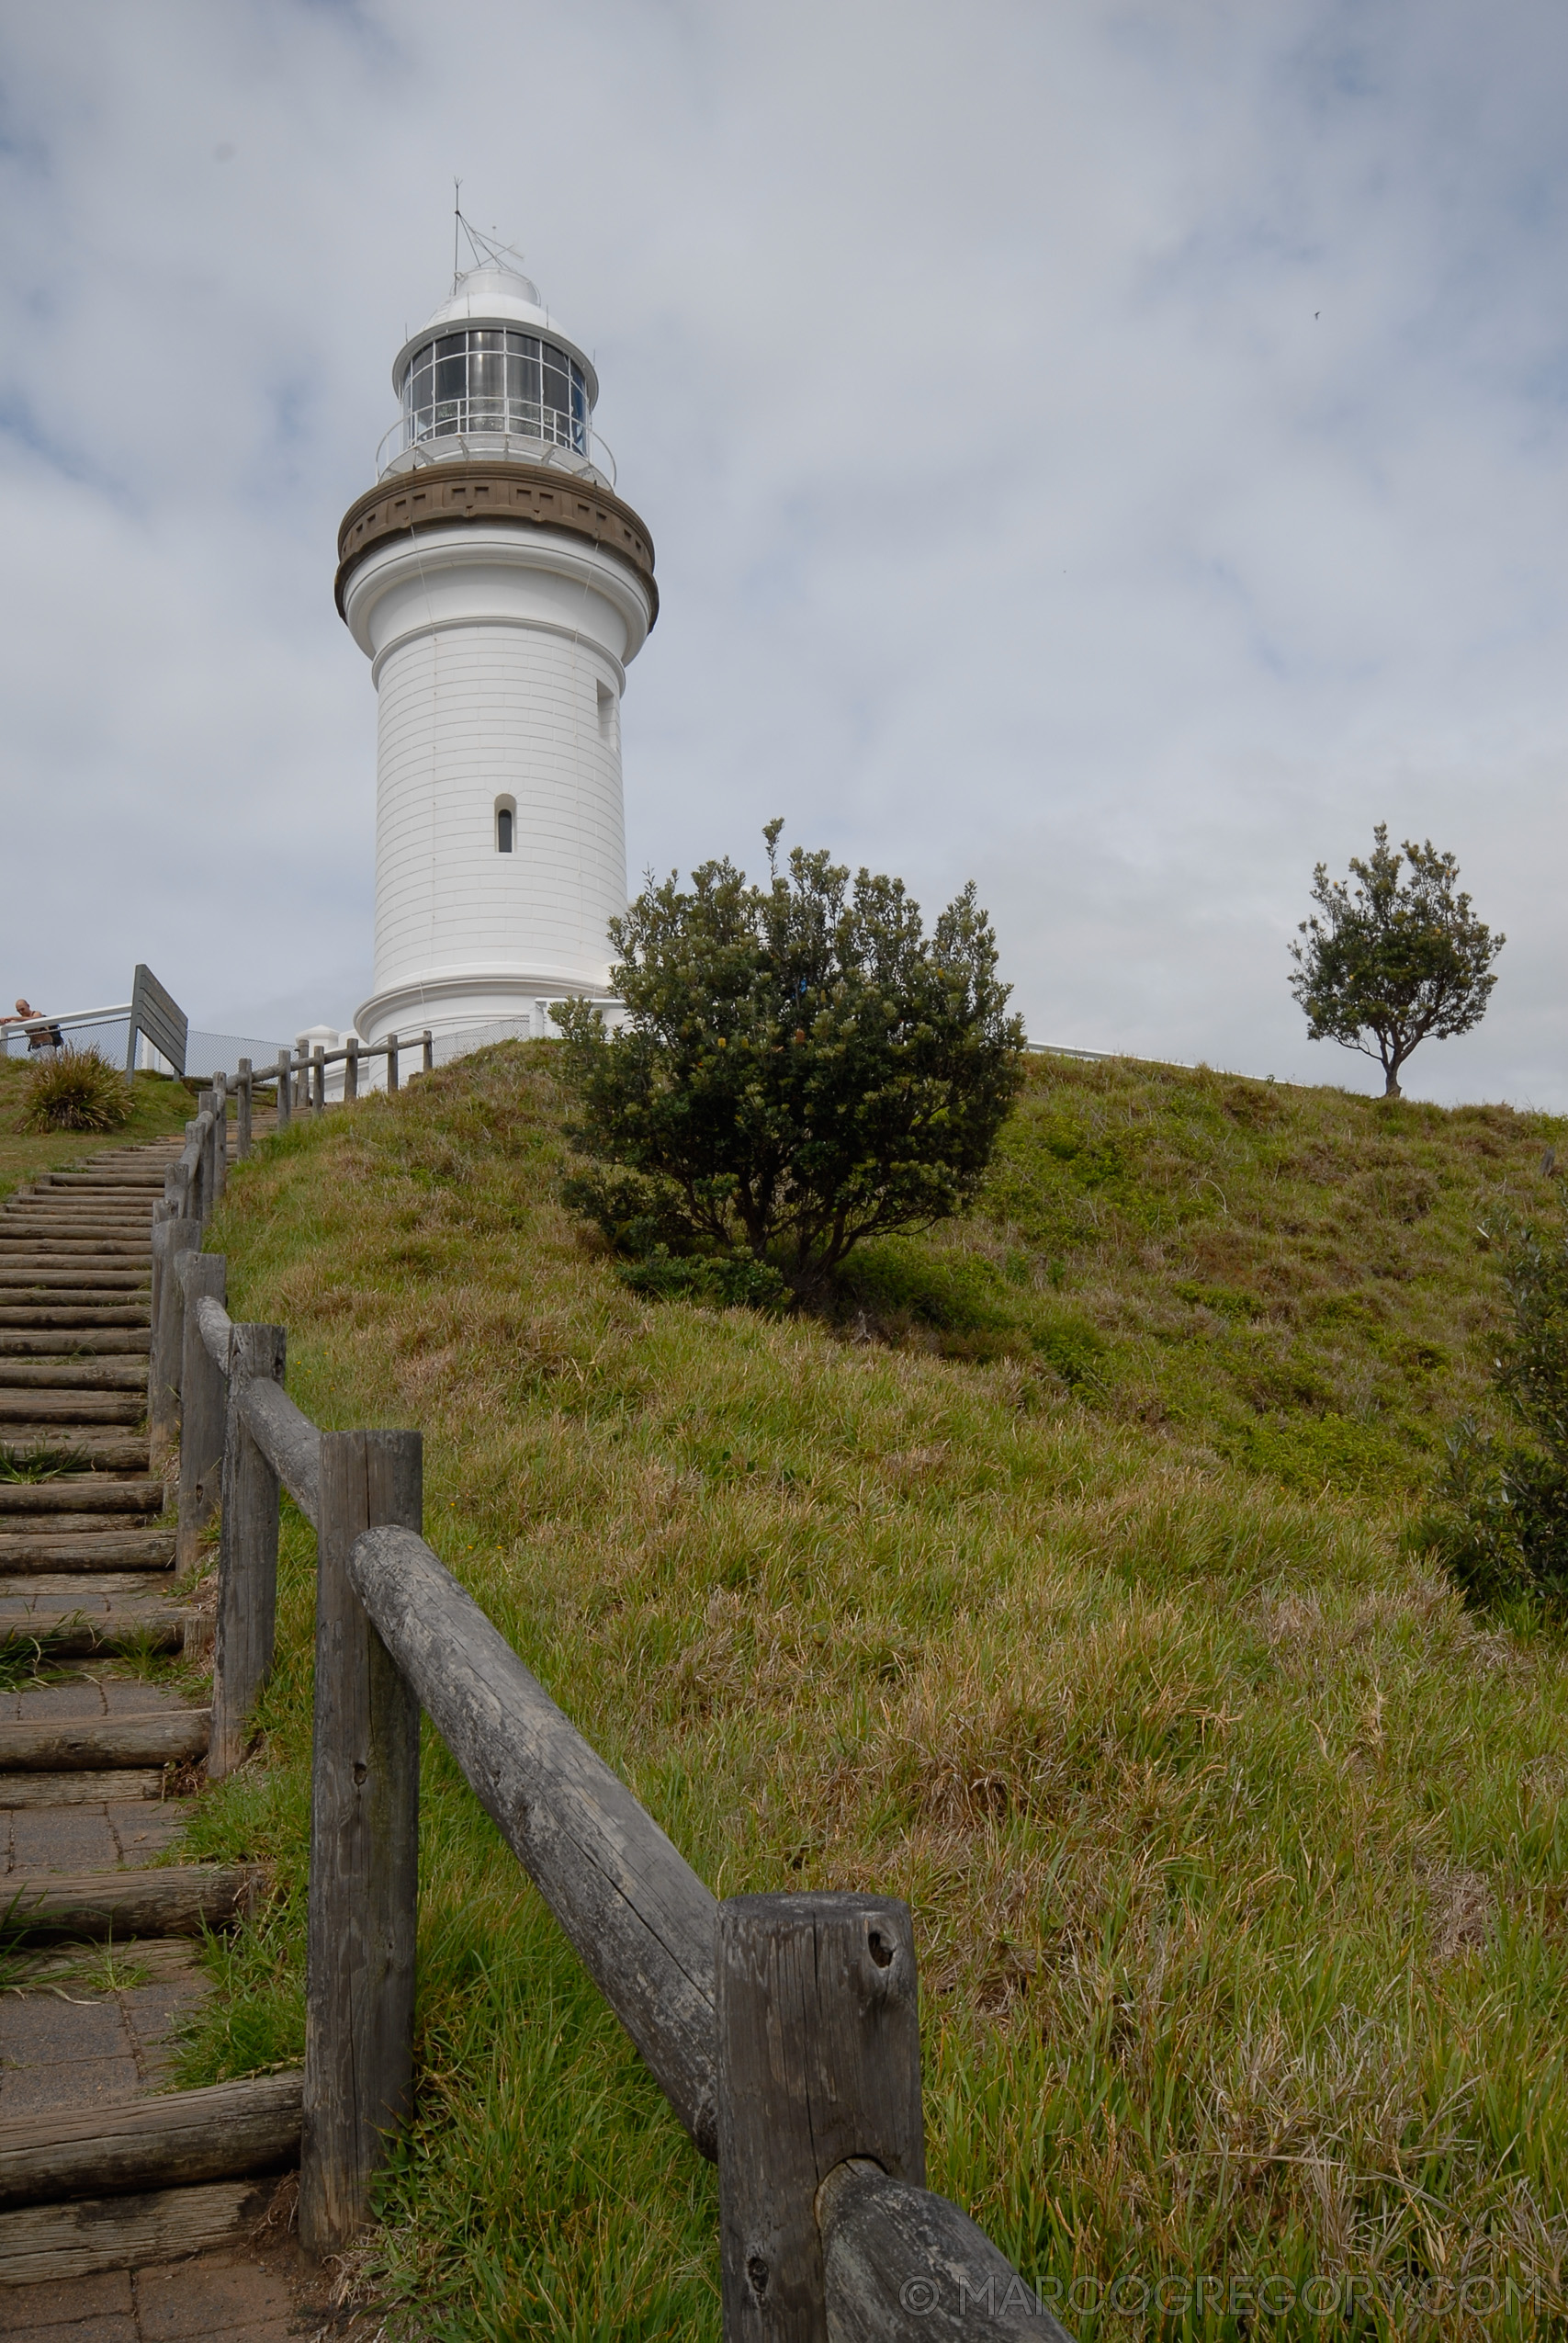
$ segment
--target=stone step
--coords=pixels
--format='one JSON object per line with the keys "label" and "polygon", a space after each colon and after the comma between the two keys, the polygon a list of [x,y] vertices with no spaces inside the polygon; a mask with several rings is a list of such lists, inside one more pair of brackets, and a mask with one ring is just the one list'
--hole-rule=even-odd
{"label": "stone step", "polygon": [[0,2213],[0,2288],[16,2289],[178,2261],[207,2249],[244,2245],[268,2215],[276,2188],[272,2181],[247,2179],[131,2194],[77,2199]]}
{"label": "stone step", "polygon": [[140,1267],[83,1266],[64,1262],[35,1265],[0,1259],[0,1296],[11,1307],[17,1307],[24,1294],[34,1294],[41,1306],[53,1301],[100,1305],[113,1296],[149,1290],[150,1272]]}
{"label": "stone step", "polygon": [[48,1532],[22,1533],[0,1530],[0,1574],[124,1570],[161,1571],[172,1568],[175,1553],[175,1531],[131,1531],[102,1526],[116,1518],[87,1516],[55,1516],[59,1522],[73,1525],[57,1535],[53,1520]]}
{"label": "stone step", "polygon": [[51,1512],[28,1515],[0,1511],[0,1540],[35,1542],[39,1539],[103,1538],[152,1535],[151,1517],[161,1510],[153,1500],[148,1505],[119,1511]]}
{"label": "stone step", "polygon": [[[22,1462],[42,1451],[52,1454],[63,1450],[83,1460],[89,1469],[114,1474],[147,1474],[151,1454],[147,1437],[121,1437],[112,1431],[89,1427],[56,1425],[31,1430],[17,1426],[0,1426],[0,1452],[14,1462]],[[0,1510],[6,1510],[3,1500],[6,1488],[17,1485],[0,1482]]]}
{"label": "stone step", "polygon": [[38,1362],[40,1367],[57,1358],[63,1367],[86,1354],[96,1359],[116,1359],[122,1364],[141,1359],[141,1374],[148,1370],[148,1352],[152,1349],[152,1338],[147,1330],[128,1326],[0,1326],[0,1359],[11,1359],[20,1366],[25,1362]]}
{"label": "stone step", "polygon": [[[96,1173],[55,1172],[42,1176],[33,1186],[33,1193],[78,1194],[91,1192],[121,1194],[135,1194],[155,1198],[164,1192],[164,1170]],[[171,1156],[168,1160],[173,1163],[178,1157]]]}
{"label": "stone step", "polygon": [[50,1268],[81,1263],[85,1266],[132,1266],[151,1258],[151,1234],[135,1239],[115,1236],[88,1238],[71,1235],[39,1237],[33,1235],[18,1236],[0,1228],[0,1264],[12,1271],[30,1262]]}
{"label": "stone step", "polygon": [[65,2203],[89,2191],[130,2191],[169,2183],[183,2187],[274,2169],[297,2156],[301,2133],[302,2076],[296,2072],[0,2121],[0,2206]]}
{"label": "stone step", "polygon": [[[6,1557],[0,1556],[0,1633],[11,1633],[42,1604],[53,1611],[67,1603],[76,1605],[85,1617],[133,1608],[150,1596],[178,1591],[178,1581],[169,1576],[169,1564],[145,1570],[117,1566],[111,1555],[97,1555],[76,1570],[55,1566],[17,1571]],[[105,1536],[95,1543],[107,1545],[113,1542]]]}
{"label": "stone step", "polygon": [[157,1512],[163,1510],[165,1495],[164,1481],[148,1477],[117,1477],[107,1474],[73,1474],[37,1483],[0,1482],[0,1514],[35,1515],[115,1514]]}
{"label": "stone step", "polygon": [[85,1605],[62,1606],[52,1599],[48,1606],[40,1604],[24,1618],[0,1621],[0,1636],[46,1642],[51,1656],[76,1657],[110,1653],[127,1647],[173,1651],[182,1648],[188,1623],[194,1642],[207,1634],[208,1619],[157,1600],[148,1601],[144,1608],[124,1608],[111,1613],[95,1612],[89,1615]]}
{"label": "stone step", "polygon": [[46,1807],[128,1803],[163,1798],[166,1777],[162,1768],[117,1768],[110,1771],[0,1773],[0,1814]]}
{"label": "stone step", "polygon": [[10,1926],[28,1941],[65,1936],[84,1939],[199,1936],[205,1928],[229,1927],[248,1915],[265,1892],[265,1874],[258,1866],[202,1864],[163,1867],[152,1871],[73,1873],[46,1872],[9,1873],[5,1882]]}
{"label": "stone step", "polygon": [[73,1304],[54,1298],[32,1304],[0,1303],[0,1343],[7,1332],[66,1334],[79,1330],[83,1336],[82,1348],[114,1347],[95,1345],[87,1338],[94,1330],[114,1329],[141,1330],[141,1348],[149,1348],[148,1301],[106,1302],[101,1297],[85,1304]]}
{"label": "stone step", "polygon": [[136,1390],[145,1394],[147,1384],[147,1365],[143,1358],[106,1358],[90,1361],[52,1360],[26,1361],[0,1358],[0,1388],[13,1391],[26,1389]]}
{"label": "stone step", "polygon": [[0,1221],[0,1256],[8,1261],[38,1255],[40,1259],[78,1258],[88,1261],[121,1257],[135,1262],[152,1254],[151,1225],[120,1231],[94,1224],[90,1229],[73,1230],[69,1224],[9,1224]]}
{"label": "stone step", "polygon": [[35,1223],[68,1227],[100,1224],[114,1229],[152,1228],[152,1205],[139,1204],[125,1205],[84,1198],[20,1197],[12,1195],[0,1211],[0,1227],[9,1228]]}
{"label": "stone step", "polygon": [[13,1443],[20,1435],[15,1427],[37,1425],[51,1429],[56,1425],[137,1424],[146,1413],[145,1393],[121,1393],[86,1389],[12,1389],[0,1383],[0,1425],[6,1427],[2,1436]]}
{"label": "stone step", "polygon": [[122,1231],[107,1230],[96,1223],[90,1231],[75,1231],[67,1224],[56,1224],[39,1229],[35,1224],[7,1224],[0,1220],[0,1252],[7,1261],[37,1253],[45,1258],[62,1253],[93,1261],[120,1253],[136,1262],[152,1252],[151,1225]]}
{"label": "stone step", "polygon": [[139,1189],[81,1188],[73,1190],[42,1189],[27,1185],[12,1191],[5,1200],[4,1208],[8,1213],[99,1216],[115,1218],[151,1218],[158,1202],[162,1188]]}
{"label": "stone step", "polygon": [[152,1616],[164,1616],[164,1595],[178,1590],[178,1581],[168,1581],[163,1574],[120,1570],[102,1566],[95,1571],[73,1573],[19,1573],[0,1582],[0,1634],[14,1635],[36,1617],[79,1617],[90,1623],[105,1616],[118,1618],[146,1607]]}
{"label": "stone step", "polygon": [[258,1866],[203,1864],[164,1867],[141,1872],[59,1873],[54,1872],[12,1873],[5,1880],[9,1926],[28,1941],[62,1937],[102,1939],[195,1937],[209,1929],[230,1927],[250,1912],[265,1893],[265,1874]]}
{"label": "stone step", "polygon": [[122,1713],[89,1719],[0,1722],[0,1805],[5,1803],[19,1770],[37,1774],[70,1772],[96,1775],[108,1769],[157,1767],[193,1760],[206,1754],[210,1736],[211,1711],[204,1707]]}

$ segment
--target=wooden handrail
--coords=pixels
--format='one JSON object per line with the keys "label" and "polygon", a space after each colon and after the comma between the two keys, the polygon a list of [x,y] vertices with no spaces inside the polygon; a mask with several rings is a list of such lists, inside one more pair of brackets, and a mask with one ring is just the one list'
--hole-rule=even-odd
{"label": "wooden handrail", "polygon": [[816,2208],[824,2261],[828,2326],[833,2343],[908,2343],[911,2335],[954,2336],[1015,2343],[1073,2343],[1073,2338],[986,2234],[954,2204],[933,2192],[896,2179],[869,2159],[850,2157],[832,2168],[817,2191]]}
{"label": "wooden handrail", "polygon": [[239,1400],[240,1411],[247,1429],[295,1502],[314,1528],[320,1523],[320,1432],[276,1382],[253,1378],[244,1383]]}
{"label": "wooden handrail", "polygon": [[349,1556],[349,1575],[372,1623],[480,1800],[539,1889],[701,2152],[716,2155],[714,1992],[715,1898],[644,1808],[547,1695],[500,1633],[420,1536],[404,1529],[372,1529],[358,1538]]}

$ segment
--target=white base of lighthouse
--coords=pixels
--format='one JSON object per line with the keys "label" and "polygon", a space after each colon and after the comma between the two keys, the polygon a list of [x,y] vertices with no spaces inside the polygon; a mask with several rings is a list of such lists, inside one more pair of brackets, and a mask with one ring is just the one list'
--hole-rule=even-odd
{"label": "white base of lighthouse", "polygon": [[356,561],[344,589],[344,617],[371,662],[378,705],[375,971],[373,995],[356,1011],[355,1027],[366,1041],[427,1026],[439,1035],[514,1020],[532,1029],[537,1000],[608,993],[608,922],[627,905],[619,715],[626,664],[644,642],[653,615],[652,593],[629,564],[581,535],[479,519],[386,537]]}
{"label": "white base of lighthouse", "polygon": [[570,998],[587,998],[599,1003],[613,1024],[618,1005],[609,992],[607,966],[596,982],[544,969],[505,978],[488,968],[452,971],[447,977],[428,979],[376,994],[357,1010],[354,1027],[365,1042],[383,1038],[389,1034],[415,1035],[428,1028],[436,1039],[498,1027],[537,1033],[547,1019],[549,1005]]}

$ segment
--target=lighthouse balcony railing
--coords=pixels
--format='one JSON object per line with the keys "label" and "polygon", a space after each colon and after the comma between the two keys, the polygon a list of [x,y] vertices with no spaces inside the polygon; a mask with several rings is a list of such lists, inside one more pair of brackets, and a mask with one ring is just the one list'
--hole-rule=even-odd
{"label": "lighthouse balcony railing", "polygon": [[550,410],[501,402],[446,402],[440,408],[400,416],[383,436],[376,455],[376,477],[423,464],[476,458],[560,465],[574,471],[590,470],[615,486],[616,468],[613,451],[599,433],[574,417]]}

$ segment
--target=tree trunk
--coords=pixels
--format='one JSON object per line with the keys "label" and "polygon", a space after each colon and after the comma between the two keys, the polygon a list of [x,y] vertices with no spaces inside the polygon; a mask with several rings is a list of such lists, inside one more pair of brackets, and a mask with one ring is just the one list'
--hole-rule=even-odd
{"label": "tree trunk", "polygon": [[1398,1066],[1387,1069],[1384,1094],[1385,1098],[1400,1098],[1403,1094],[1397,1077]]}

